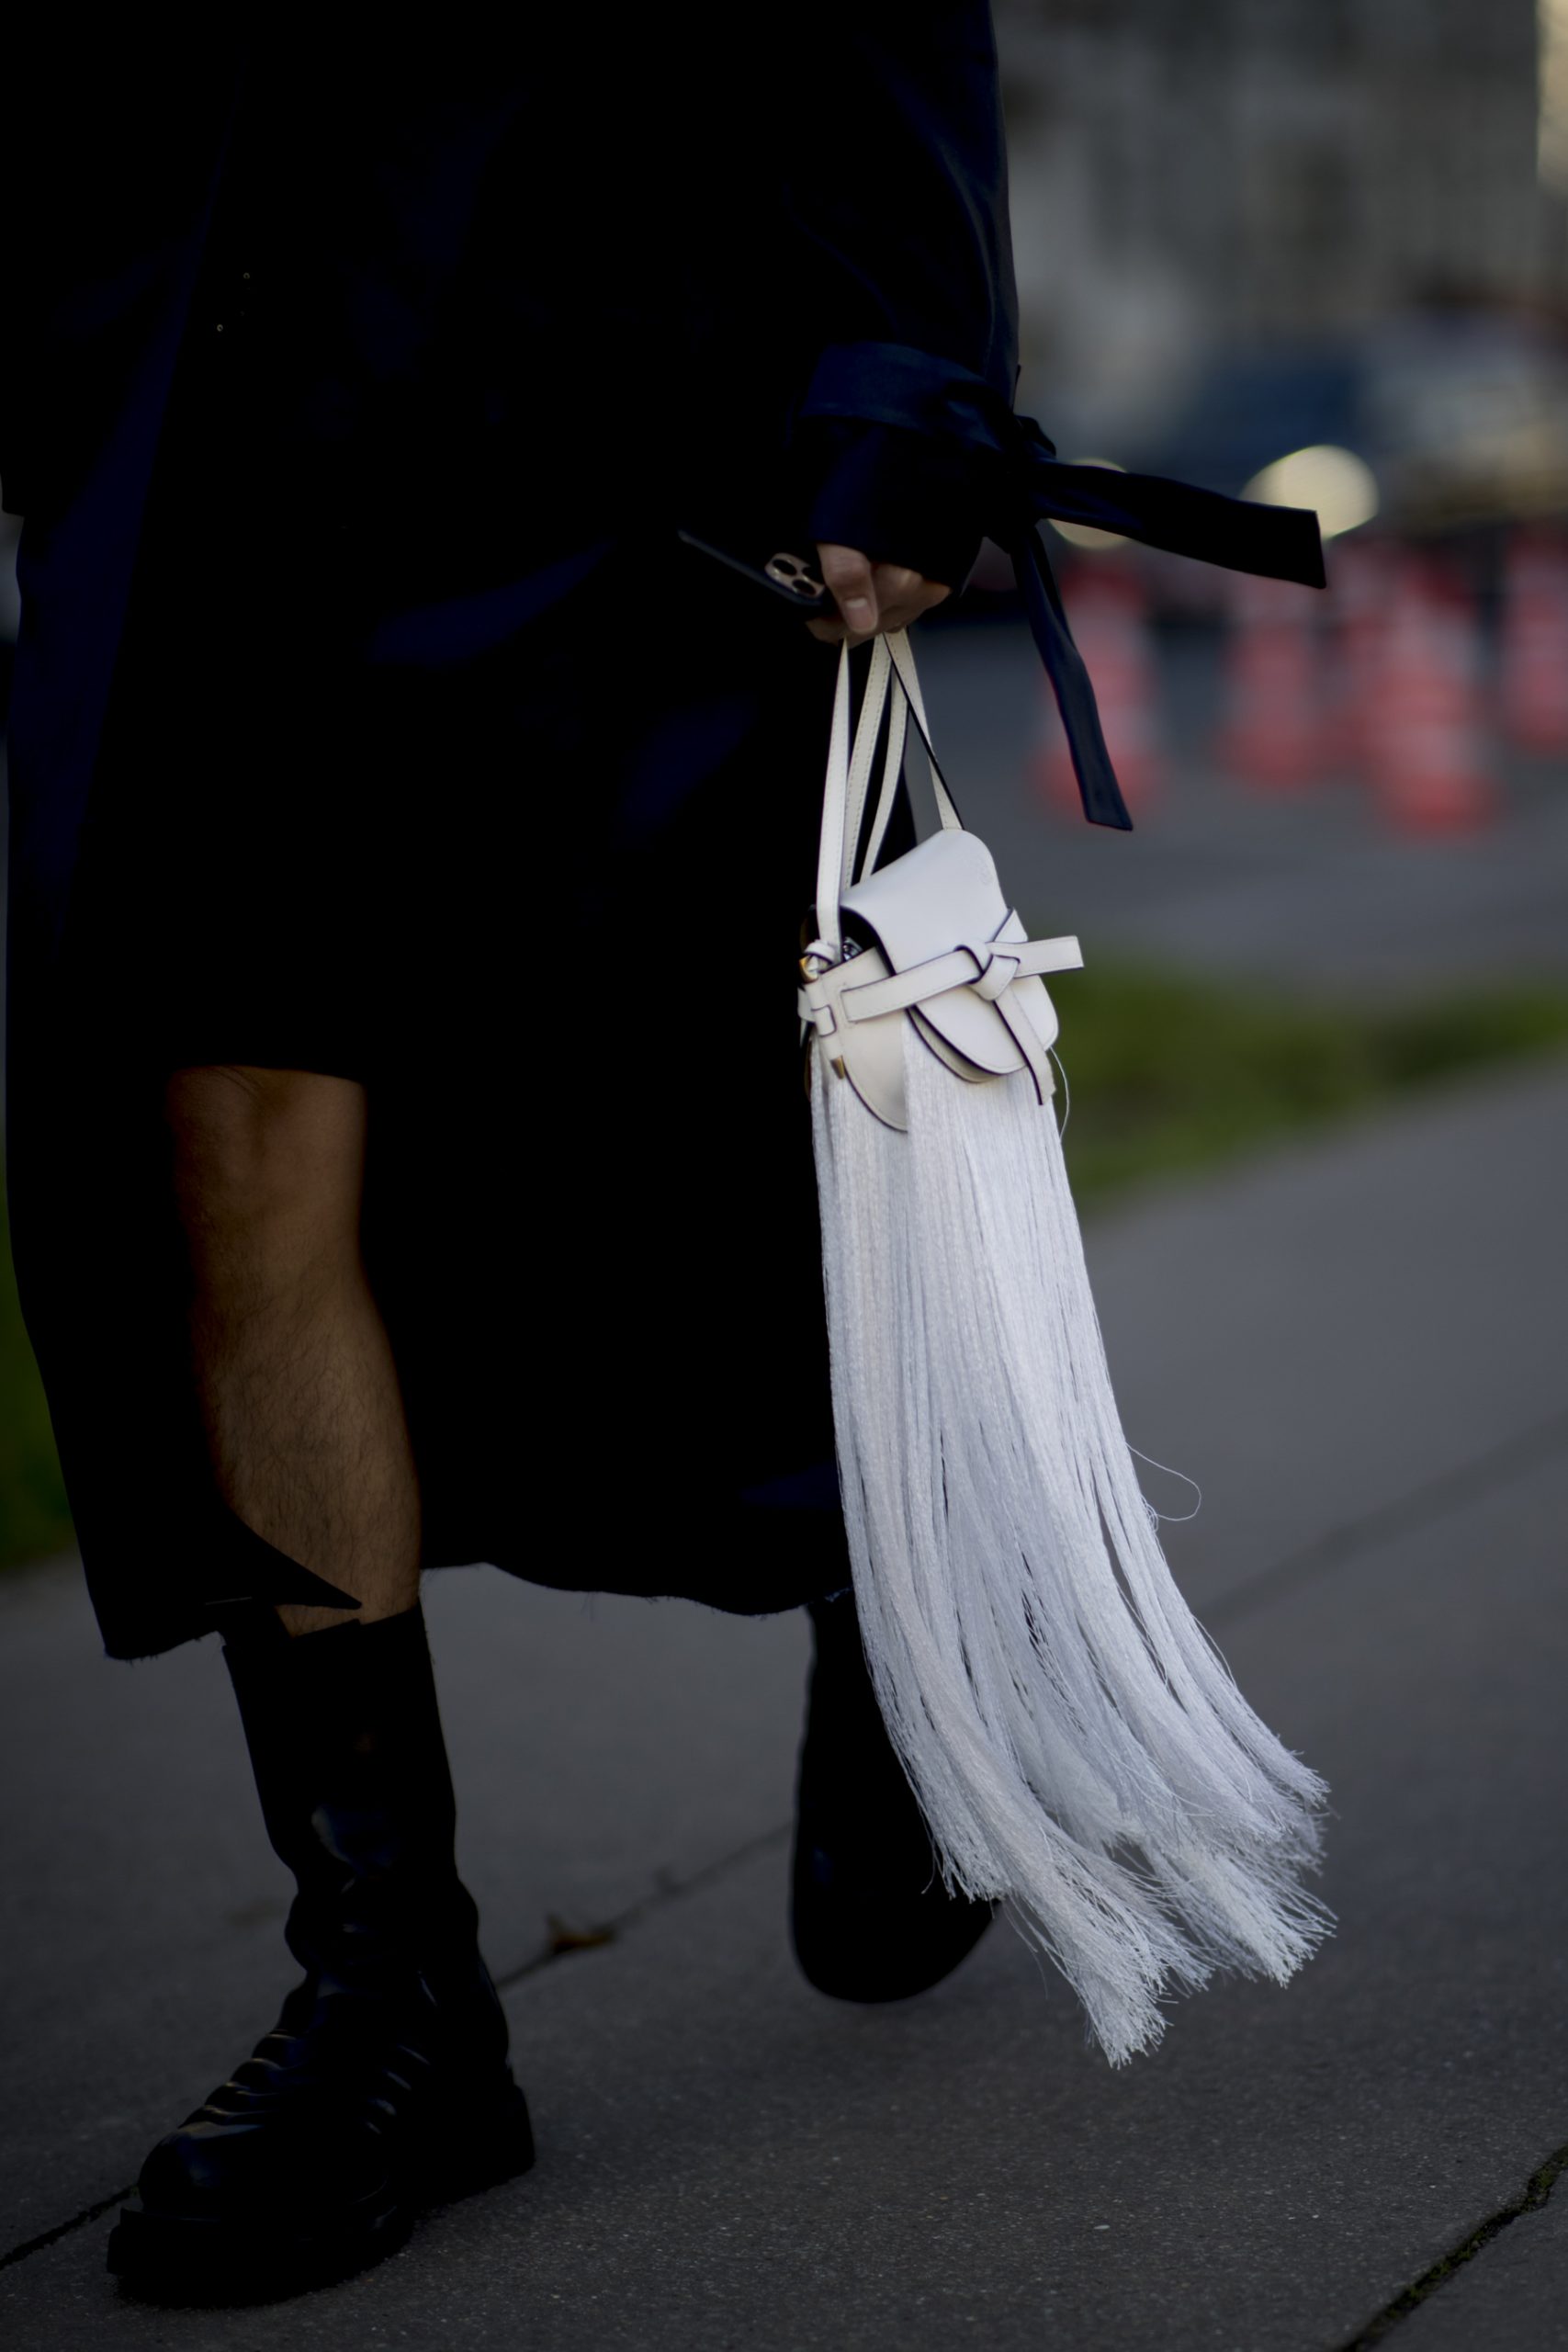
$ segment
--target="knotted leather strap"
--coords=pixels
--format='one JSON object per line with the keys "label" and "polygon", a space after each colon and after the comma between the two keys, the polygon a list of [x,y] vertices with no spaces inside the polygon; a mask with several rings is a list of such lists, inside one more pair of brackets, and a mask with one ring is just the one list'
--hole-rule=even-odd
{"label": "knotted leather strap", "polygon": [[1016,978],[1082,967],[1082,955],[1077,937],[1066,936],[1037,942],[1002,940],[964,944],[950,952],[880,978],[858,983],[836,984],[836,978],[808,978],[796,995],[802,1023],[826,1040],[840,1026],[911,1011],[958,987],[968,985],[995,1006],[1029,1071],[1040,1102],[1047,1101],[1052,1085],[1046,1052],[1033,1028],[1008,990]]}
{"label": "knotted leather strap", "polygon": [[1034,420],[1018,417],[993,386],[966,368],[908,346],[863,342],[829,346],[822,355],[797,415],[851,417],[961,440],[991,464],[983,527],[1013,556],[1032,632],[1062,716],[1086,817],[1089,821],[1129,831],[1132,824],[1107,752],[1091,683],[1074,640],[1038,525],[1045,517],[1085,524],[1228,569],[1320,587],[1325,584],[1317,518],[1312,512],[1230,498],[1169,479],[1064,462]]}
{"label": "knotted leather strap", "polygon": [[916,1006],[955,987],[970,985],[986,1000],[998,1002],[1015,978],[1083,967],[1078,939],[1066,935],[1044,941],[965,943],[943,955],[876,980],[844,986],[838,999],[845,1020],[852,1022],[873,1019]]}

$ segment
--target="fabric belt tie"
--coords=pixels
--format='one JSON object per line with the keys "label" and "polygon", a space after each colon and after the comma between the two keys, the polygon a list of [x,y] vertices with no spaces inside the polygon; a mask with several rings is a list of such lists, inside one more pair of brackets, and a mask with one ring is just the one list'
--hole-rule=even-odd
{"label": "fabric belt tie", "polygon": [[1091,683],[1070,629],[1039,526],[1045,518],[1084,525],[1230,570],[1322,588],[1325,582],[1317,516],[1311,511],[1236,499],[1167,478],[1063,461],[1035,421],[1015,415],[1006,399],[981,376],[920,351],[893,344],[862,343],[832,345],[824,350],[796,415],[852,418],[955,439],[997,462],[983,527],[1012,557],[1034,638],[1064,724],[1086,818],[1090,822],[1131,831],[1132,823],[1107,750]]}

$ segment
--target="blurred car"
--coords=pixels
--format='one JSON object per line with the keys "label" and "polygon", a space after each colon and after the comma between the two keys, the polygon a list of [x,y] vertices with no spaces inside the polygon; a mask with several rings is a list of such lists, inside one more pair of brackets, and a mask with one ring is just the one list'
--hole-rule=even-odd
{"label": "blurred car", "polygon": [[1484,310],[1435,308],[1400,313],[1341,345],[1228,356],[1215,361],[1164,431],[1117,457],[1128,464],[1238,494],[1263,471],[1295,451],[1324,447],[1349,452],[1371,469],[1381,523],[1397,532],[1417,534],[1568,514],[1568,334],[1553,323]]}

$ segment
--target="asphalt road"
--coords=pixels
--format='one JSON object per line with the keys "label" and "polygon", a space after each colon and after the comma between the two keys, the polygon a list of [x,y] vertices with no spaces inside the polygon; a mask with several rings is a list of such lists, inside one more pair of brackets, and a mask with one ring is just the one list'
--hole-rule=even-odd
{"label": "asphalt road", "polygon": [[1568,2342],[1568,2228],[1546,2174],[1568,2141],[1568,1890],[1562,1867],[1568,1362],[1562,1336],[1568,1075],[1560,1069],[1480,1084],[1122,1212],[1093,1228],[1090,1254],[1133,1441],[1202,1481],[1201,1516],[1169,1533],[1173,1560],[1256,1703],[1330,1779],[1336,1808],[1325,1887],[1338,1935],[1292,1989],[1226,1984],[1177,2007],[1162,2051],[1115,2074],[1086,2049],[1074,2005],[1004,1929],[931,1996],[879,2012],[840,2008],[795,1976],[784,1935],[786,1826],[806,1642],[797,1618],[736,1623],[681,1604],[580,1603],[476,1570],[433,1580],[428,1601],[463,1810],[462,1842],[541,2137],[536,2174],[433,2218],[389,2265],[335,2291],[249,2312],[157,2312],[122,2301],[103,2269],[104,2212],[152,2140],[243,2054],[288,1979],[277,1939],[287,1886],[260,1834],[221,1664],[209,1645],[139,1668],[103,1663],[68,1565],[0,1586],[0,1815],[9,1900],[1,1989],[0,2211],[5,2217],[0,2335],[17,2352],[152,2346],[687,2347],[784,2352],[939,2352],[964,2344],[1095,2352],[1334,2352],[1393,2312],[1393,2352],[1526,2352]]}

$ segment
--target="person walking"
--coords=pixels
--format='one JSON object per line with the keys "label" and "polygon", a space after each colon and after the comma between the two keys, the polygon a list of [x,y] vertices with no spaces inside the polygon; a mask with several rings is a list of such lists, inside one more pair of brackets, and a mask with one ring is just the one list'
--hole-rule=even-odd
{"label": "person walking", "polygon": [[[813,1984],[852,2001],[908,1996],[957,1964],[992,1914],[944,1890],[863,1667],[836,1487],[811,1164],[791,973],[840,638],[903,628],[963,583],[985,528],[996,459],[908,388],[922,364],[1011,401],[1017,343],[995,46],[984,0],[765,19],[692,0],[677,11],[546,12],[515,33],[268,18],[260,29],[102,28],[89,55],[37,28],[13,82],[11,356],[0,387],[0,482],[25,524],[12,732],[7,1148],[17,1264],[106,1651],[126,1660],[220,1634],[271,1841],[298,1885],[285,1936],[302,1977],[251,2056],[154,2149],[110,2243],[111,2267],[151,2295],[281,2293],[350,2273],[393,2249],[425,2206],[525,2170],[533,2140],[453,1846],[454,1804],[419,1600],[423,1572],[477,1560],[554,1587],[680,1597],[744,1613],[808,1606],[817,1629],[794,1873],[795,1948]],[[818,561],[831,604],[810,621],[742,576]],[[856,353],[852,399],[822,392],[824,364]]]}

